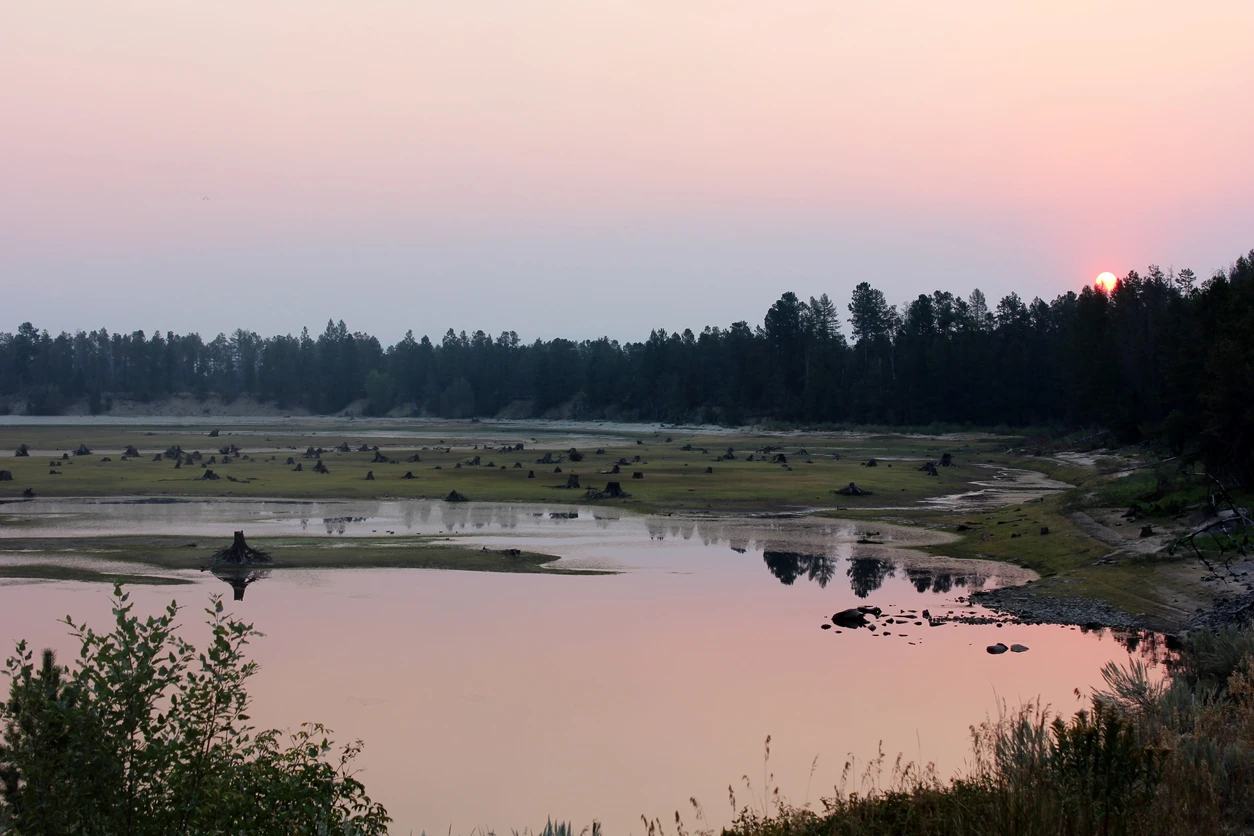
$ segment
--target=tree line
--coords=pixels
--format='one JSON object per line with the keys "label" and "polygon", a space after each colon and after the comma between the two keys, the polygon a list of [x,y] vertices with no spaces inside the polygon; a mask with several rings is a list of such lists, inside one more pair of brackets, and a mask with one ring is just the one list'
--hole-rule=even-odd
{"label": "tree line", "polygon": [[264,337],[243,329],[206,341],[197,334],[84,332],[52,334],[25,322],[14,334],[0,333],[0,400],[25,402],[29,414],[56,414],[84,400],[92,412],[106,411],[115,396],[147,401],[182,393],[233,399],[244,395],[318,413],[335,413],[357,403],[376,416],[401,408],[419,414],[458,418],[478,416],[605,418],[734,424],[758,421],[855,424],[1103,427],[1122,440],[1159,437],[1178,448],[1195,441],[1212,457],[1235,457],[1247,476],[1254,424],[1249,403],[1254,371],[1254,256],[1252,251],[1205,281],[1189,270],[1129,272],[1110,293],[1090,287],[1046,301],[1009,294],[992,307],[978,289],[966,298],[941,290],[896,307],[866,281],[855,287],[843,312],[826,294],[806,300],[784,293],[757,325],[742,321],[697,332],[654,330],[644,342],[552,339],[523,343],[516,333],[446,332],[438,342],[408,333],[392,346],[333,321],[321,333]]}

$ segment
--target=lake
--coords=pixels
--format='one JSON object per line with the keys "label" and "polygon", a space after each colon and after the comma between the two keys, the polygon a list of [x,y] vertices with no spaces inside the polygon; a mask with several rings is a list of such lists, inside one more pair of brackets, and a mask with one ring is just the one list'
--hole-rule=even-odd
{"label": "lake", "polygon": [[[876,631],[821,629],[836,611],[863,604],[885,612],[970,613],[964,597],[976,589],[1031,579],[1016,566],[930,557],[908,547],[946,542],[943,532],[791,515],[643,516],[601,508],[418,501],[135,501],[121,500],[43,500],[0,508],[17,527],[0,525],[0,537],[165,534],[226,541],[240,527],[251,537],[305,535],[351,549],[353,536],[444,534],[490,548],[517,547],[561,556],[561,565],[614,574],[521,575],[403,569],[274,570],[232,602],[229,587],[207,573],[154,571],[193,579],[195,586],[132,588],[139,610],[151,611],[177,596],[191,625],[210,594],[224,593],[231,609],[266,634],[251,648],[262,669],[251,685],[256,723],[284,727],[315,719],[331,726],[340,740],[363,739],[362,779],[396,819],[394,833],[463,833],[540,826],[550,814],[583,826],[598,818],[610,833],[642,832],[641,814],[673,822],[677,808],[694,825],[690,796],[701,802],[710,825],[729,819],[728,784],[743,805],[764,793],[763,742],[770,734],[772,786],[798,805],[831,793],[850,754],[864,767],[880,751],[918,761],[934,761],[944,777],[964,765],[971,727],[1007,704],[1038,699],[1069,713],[1100,679],[1099,667],[1139,653],[1130,637],[1049,626],[896,623]],[[72,649],[58,618],[69,614],[103,628],[109,619],[108,589],[96,583],[0,581],[0,639]],[[984,647],[995,642],[1027,644],[1029,652],[989,656]],[[89,553],[55,559],[90,562]],[[8,562],[46,559],[10,554]]]}

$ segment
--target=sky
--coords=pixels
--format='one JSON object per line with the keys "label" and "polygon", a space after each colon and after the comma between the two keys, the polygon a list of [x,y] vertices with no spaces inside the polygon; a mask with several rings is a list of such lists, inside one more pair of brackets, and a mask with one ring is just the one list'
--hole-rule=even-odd
{"label": "sky", "polygon": [[1254,2],[1029,0],[772,0],[257,0],[225,2],[0,0],[0,331],[30,320],[41,328],[283,333],[320,332],[329,318],[393,342],[408,330],[438,338],[448,327],[535,337],[644,339],[651,330],[758,322],[779,294],[830,295],[843,309],[855,284],[867,280],[898,304],[936,289],[1052,299],[1108,269],[1120,275],[1152,263],[1210,274],[1254,247],[1254,49]]}

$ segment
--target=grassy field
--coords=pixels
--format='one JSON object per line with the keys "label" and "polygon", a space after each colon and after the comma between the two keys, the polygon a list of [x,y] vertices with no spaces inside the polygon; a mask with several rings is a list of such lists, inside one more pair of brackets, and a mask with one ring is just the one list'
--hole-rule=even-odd
{"label": "grassy field", "polygon": [[[29,458],[0,457],[0,469],[11,470],[13,481],[0,484],[0,498],[18,498],[27,487],[43,497],[138,495],[147,496],[334,498],[444,498],[454,489],[473,501],[584,502],[586,488],[603,489],[608,481],[618,481],[632,497],[615,501],[640,510],[680,510],[767,511],[816,506],[864,507],[915,503],[920,499],[961,491],[969,480],[984,474],[943,467],[932,477],[917,468],[949,451],[957,460],[984,458],[1005,445],[1001,440],[933,439],[898,436],[853,437],[792,435],[780,436],[705,435],[689,433],[605,434],[595,446],[578,446],[581,462],[536,463],[548,452],[556,459],[566,454],[569,432],[541,439],[529,430],[502,432],[485,429],[479,437],[419,439],[358,434],[345,422],[344,430],[269,431],[255,436],[224,432],[215,438],[183,429],[95,427],[0,427],[0,450],[30,445]],[[202,461],[175,469],[172,460],[152,461],[171,446],[202,453]],[[309,446],[327,449],[320,457],[329,474],[312,472],[317,459],[303,457]],[[855,481],[870,496],[842,497],[831,492]],[[241,455],[222,465],[220,447],[237,444]],[[788,464],[774,464],[761,450],[769,446],[785,454]],[[366,442],[392,463],[374,462],[375,452],[355,452]],[[125,445],[135,445],[141,456],[122,461]],[[564,488],[571,473],[580,477],[580,490]],[[85,443],[92,454],[61,458]],[[520,443],[525,450],[500,452],[500,447]],[[876,468],[861,466],[873,456],[882,459]],[[221,478],[213,482],[202,478],[210,468]],[[334,451],[346,443],[354,452]],[[735,459],[722,458],[731,446]],[[608,472],[622,460],[618,475]],[[405,461],[416,453],[421,462]],[[303,467],[297,473],[289,458]]]}

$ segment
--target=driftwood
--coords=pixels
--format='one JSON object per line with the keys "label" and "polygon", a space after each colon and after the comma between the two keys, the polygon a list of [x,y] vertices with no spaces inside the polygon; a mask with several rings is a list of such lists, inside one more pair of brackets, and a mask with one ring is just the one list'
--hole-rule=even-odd
{"label": "driftwood", "polygon": [[1236,577],[1231,565],[1233,555],[1249,556],[1252,547],[1251,534],[1254,530],[1254,520],[1247,509],[1238,507],[1223,484],[1213,476],[1206,474],[1218,489],[1218,493],[1211,496],[1212,509],[1221,502],[1228,507],[1217,511],[1215,517],[1197,526],[1174,542],[1168,549],[1169,553],[1174,553],[1175,549],[1186,545],[1192,549],[1199,562],[1211,573],[1227,582],[1227,578],[1222,575],[1206,557],[1198,543],[1198,537],[1208,537],[1218,548],[1222,564],[1227,575]]}

